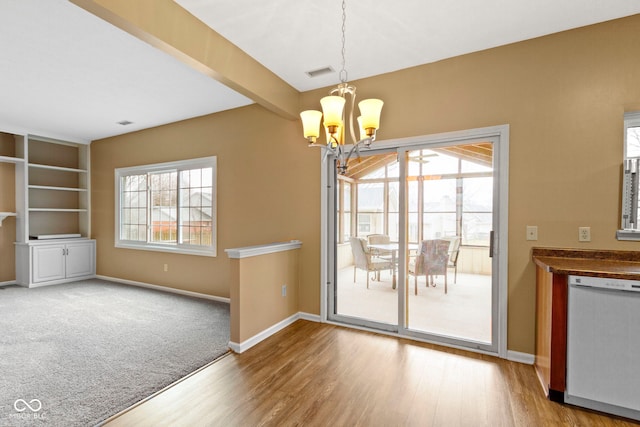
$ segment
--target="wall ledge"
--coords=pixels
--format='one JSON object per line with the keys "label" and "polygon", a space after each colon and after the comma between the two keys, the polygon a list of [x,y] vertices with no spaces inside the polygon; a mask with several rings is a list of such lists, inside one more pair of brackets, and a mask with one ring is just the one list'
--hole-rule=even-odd
{"label": "wall ledge", "polygon": [[282,242],[260,245],[237,248],[224,249],[230,259],[238,259],[256,256],[273,253],[291,250],[301,248],[302,242],[298,240],[292,240],[288,242]]}

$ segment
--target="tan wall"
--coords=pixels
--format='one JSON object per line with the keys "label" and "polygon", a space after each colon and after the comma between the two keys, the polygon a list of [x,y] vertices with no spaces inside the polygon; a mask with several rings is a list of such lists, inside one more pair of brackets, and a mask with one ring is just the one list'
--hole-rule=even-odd
{"label": "tan wall", "polygon": [[[298,312],[299,278],[299,250],[288,250],[282,252],[231,260],[231,331],[230,335],[231,341],[237,344],[241,344],[266,329],[290,317]],[[286,296],[282,296],[282,285],[287,285]]]}
{"label": "tan wall", "polygon": [[[381,97],[385,102],[379,139],[390,139],[505,124],[510,124],[508,324],[508,349],[534,354],[535,338],[535,271],[529,257],[532,245],[635,250],[638,244],[614,240],[618,225],[623,112],[640,109],[640,57],[633,55],[640,43],[640,15],[477,53],[355,82],[361,97]],[[200,156],[218,155],[218,250],[295,238],[302,240],[299,310],[317,314],[320,306],[319,273],[320,246],[319,175],[318,151],[307,149],[299,136],[299,123],[287,121],[253,106],[92,143],[93,237],[98,238],[98,274],[148,282],[222,296],[229,296],[230,264],[222,253],[216,259],[117,249],[113,248],[113,168]],[[317,106],[326,89],[302,94],[301,109]],[[592,243],[577,243],[577,227],[592,227]],[[539,241],[531,242],[525,240],[525,225],[539,226]],[[169,273],[162,273],[162,263],[170,264]]]}
{"label": "tan wall", "polygon": [[[15,248],[14,243],[16,239],[15,217],[8,217],[2,223],[0,229],[0,282],[15,281]],[[0,212],[15,212],[15,165],[11,163],[4,163],[0,162]],[[15,145],[13,135],[0,132],[0,156],[15,156]]]}
{"label": "tan wall", "polygon": [[[299,300],[301,311],[319,314],[319,257],[320,185],[314,177],[319,174],[319,152],[307,149],[298,137],[297,123],[280,118],[258,106],[242,108],[91,143],[92,171],[92,237],[97,238],[97,274],[154,284],[229,298],[230,261],[224,252],[224,248],[233,248],[298,239],[304,243],[300,251],[301,281],[309,290]],[[114,248],[114,168],[217,155],[217,246],[218,256],[214,258]],[[165,263],[170,267],[167,273],[162,268]]]}
{"label": "tan wall", "polygon": [[[508,349],[534,354],[535,342],[535,270],[529,254],[533,246],[600,248],[632,250],[640,248],[638,243],[616,241],[615,234],[619,221],[620,166],[622,161],[623,113],[640,109],[640,56],[633,54],[640,45],[640,14],[628,18],[570,31],[355,82],[361,97],[380,97],[385,101],[379,139],[391,139],[505,124],[510,124],[508,307]],[[325,91],[316,91],[303,94],[303,108],[313,107]],[[591,226],[592,243],[578,243],[578,226]],[[536,243],[525,240],[525,225],[538,225],[539,239]]]}

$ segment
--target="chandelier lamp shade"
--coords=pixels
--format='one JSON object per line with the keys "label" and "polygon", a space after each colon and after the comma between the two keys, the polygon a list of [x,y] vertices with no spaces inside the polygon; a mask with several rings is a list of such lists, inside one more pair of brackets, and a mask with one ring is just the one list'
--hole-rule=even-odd
{"label": "chandelier lamp shade", "polygon": [[[360,137],[356,137],[354,129],[354,114],[356,95],[356,88],[347,83],[347,73],[345,67],[345,33],[346,11],[345,0],[342,4],[342,68],[340,72],[341,83],[320,100],[322,111],[314,110],[302,111],[300,114],[303,126],[303,135],[312,147],[320,147],[325,149],[325,158],[330,154],[335,156],[338,170],[342,174],[346,173],[349,160],[354,153],[359,156],[359,148],[363,146],[369,148],[376,136],[376,132],[380,126],[380,118],[383,101],[378,99],[364,99],[357,104],[361,115],[356,119]],[[321,123],[323,124],[326,135],[326,144],[317,143],[320,136]],[[345,129],[348,125],[350,141],[346,141]],[[351,146],[348,153],[345,148],[347,144]]]}

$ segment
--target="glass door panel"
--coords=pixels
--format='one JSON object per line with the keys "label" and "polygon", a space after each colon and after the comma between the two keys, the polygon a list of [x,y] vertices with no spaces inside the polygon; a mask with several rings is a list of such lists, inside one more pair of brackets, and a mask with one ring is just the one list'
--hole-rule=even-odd
{"label": "glass door panel", "polygon": [[407,221],[408,227],[406,255],[407,269],[405,288],[405,324],[407,330],[418,336],[442,338],[455,341],[469,341],[490,346],[492,342],[493,303],[492,260],[489,256],[489,240],[493,226],[493,188],[494,184],[490,143],[482,143],[484,156],[473,156],[478,150],[478,143],[406,151],[407,172],[406,179]]}
{"label": "glass door panel", "polygon": [[397,269],[399,233],[399,173],[396,153],[386,154],[363,155],[356,165],[350,166],[345,175],[336,177],[338,190],[336,220],[339,232],[336,241],[336,278],[333,290],[335,297],[329,315],[331,319],[358,325],[369,326],[385,330],[398,331],[398,316]]}

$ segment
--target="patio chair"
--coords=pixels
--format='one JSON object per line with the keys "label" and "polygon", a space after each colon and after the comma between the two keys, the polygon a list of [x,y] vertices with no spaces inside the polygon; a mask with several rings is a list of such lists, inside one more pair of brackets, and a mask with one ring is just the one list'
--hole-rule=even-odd
{"label": "patio chair", "polygon": [[[380,234],[372,234],[367,236],[368,245],[383,244],[390,244],[390,238],[388,235]],[[392,251],[383,249],[375,248],[369,248],[371,253],[376,256],[390,261],[394,259],[393,258]],[[380,273],[378,270],[377,275],[377,280],[380,280]]]}
{"label": "patio chair", "polygon": [[425,240],[421,242],[416,259],[409,263],[409,274],[414,275],[414,292],[417,296],[417,279],[419,275],[425,275],[426,285],[435,286],[434,276],[444,275],[444,292],[447,293],[447,271],[449,259],[449,252],[450,241],[441,239]]}
{"label": "patio chair", "polygon": [[449,255],[448,268],[454,268],[454,285],[457,281],[457,264],[460,248],[461,241],[461,237],[457,236],[452,237],[447,237],[442,239],[450,241],[449,249],[448,251]]}
{"label": "patio chair", "polygon": [[350,237],[350,243],[354,259],[354,284],[356,280],[356,270],[358,269],[365,270],[367,278],[367,288],[369,288],[369,272],[378,272],[382,270],[393,269],[395,267],[391,261],[375,257],[369,250],[365,239],[354,237]]}

